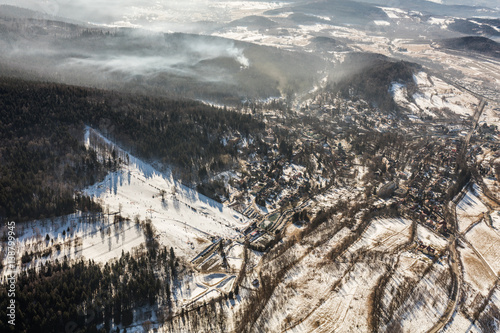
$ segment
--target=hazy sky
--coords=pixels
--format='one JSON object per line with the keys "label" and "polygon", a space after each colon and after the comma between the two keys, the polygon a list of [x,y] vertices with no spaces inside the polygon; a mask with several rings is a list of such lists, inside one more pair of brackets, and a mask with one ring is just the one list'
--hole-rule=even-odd
{"label": "hazy sky", "polygon": [[280,6],[279,1],[242,1],[220,0],[215,1],[205,0],[183,0],[179,1],[159,0],[0,0],[0,4],[8,4],[36,10],[52,15],[69,18],[81,21],[102,24],[113,24],[123,26],[139,26],[151,28],[155,30],[177,30],[179,25],[203,21],[226,22]]}
{"label": "hazy sky", "polygon": [[[207,12],[209,1],[205,0],[160,1],[150,0],[0,0],[0,3],[3,3],[30,8],[52,15],[67,17],[78,20],[109,24],[125,20],[130,21],[139,20],[152,21],[156,19],[171,19],[196,20],[200,13]],[[185,15],[191,13],[193,15]]]}
{"label": "hazy sky", "polygon": [[[162,31],[172,31],[195,32],[200,29],[200,24],[196,25],[194,23],[207,21],[216,22],[228,22],[249,15],[257,15],[267,10],[287,5],[297,0],[290,0],[267,1],[263,0],[240,1],[230,0],[182,0],[178,1],[166,0],[0,0],[0,4],[8,4],[32,9],[56,16],[64,17],[86,22],[123,26],[144,27],[151,30]],[[435,2],[446,4],[485,5],[500,7],[500,0],[431,0]],[[397,7],[398,0],[391,0],[390,4]]]}

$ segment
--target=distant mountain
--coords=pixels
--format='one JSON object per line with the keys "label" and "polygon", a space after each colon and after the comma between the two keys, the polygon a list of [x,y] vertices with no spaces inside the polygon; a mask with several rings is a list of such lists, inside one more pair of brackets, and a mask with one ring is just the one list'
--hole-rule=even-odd
{"label": "distant mountain", "polygon": [[0,18],[19,19],[27,19],[50,20],[54,20],[83,25],[88,25],[80,21],[70,19],[52,15],[29,9],[15,6],[0,4]]}
{"label": "distant mountain", "polygon": [[500,4],[497,0],[442,0],[442,3],[448,5],[457,5],[478,6],[483,6],[495,8],[499,8]]}
{"label": "distant mountain", "polygon": [[257,29],[261,29],[272,28],[277,27],[278,23],[272,20],[265,17],[254,15],[250,15],[252,16],[247,16],[237,20],[235,20],[229,23],[228,26],[243,26],[248,28]]}
{"label": "distant mountain", "polygon": [[496,16],[500,13],[497,9],[486,7],[478,6],[469,2],[461,4],[444,2],[440,3],[430,1],[420,0],[361,0],[365,3],[376,4],[385,7],[391,7],[415,11],[427,14],[449,16],[456,16],[465,18],[469,17],[486,16]]}
{"label": "distant mountain", "polygon": [[302,23],[310,23],[311,16],[317,16],[318,21],[327,18],[332,21],[329,23],[348,24],[366,24],[374,20],[387,20],[389,19],[387,15],[381,8],[362,2],[338,0],[332,0],[330,1],[315,1],[288,7],[284,7],[279,9],[268,11],[267,14],[276,14],[290,12],[297,14],[293,17],[296,22],[301,18],[305,21]]}
{"label": "distant mountain", "polygon": [[490,19],[474,18],[472,19],[457,19],[452,23],[448,25],[448,29],[455,31],[465,34],[469,35],[490,36],[500,36],[500,19]]}
{"label": "distant mountain", "polygon": [[342,51],[348,51],[352,49],[345,43],[337,39],[332,38],[323,36],[320,36],[313,38],[308,46],[318,52]]}
{"label": "distant mountain", "polygon": [[467,36],[468,37],[463,37],[443,40],[439,42],[439,45],[444,48],[461,51],[473,52],[497,58],[500,58],[500,44],[488,38],[483,37]]}

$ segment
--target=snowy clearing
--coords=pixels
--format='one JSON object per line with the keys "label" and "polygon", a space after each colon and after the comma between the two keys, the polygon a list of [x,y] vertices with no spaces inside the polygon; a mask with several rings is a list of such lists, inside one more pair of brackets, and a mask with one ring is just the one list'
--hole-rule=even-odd
{"label": "snowy clearing", "polygon": [[418,113],[420,110],[418,106],[408,100],[407,95],[407,90],[406,85],[400,83],[394,82],[393,81],[390,91],[393,96],[394,101],[400,106],[408,109],[413,113]]}
{"label": "snowy clearing", "polygon": [[474,113],[475,107],[479,101],[472,95],[463,92],[453,86],[434,76],[428,76],[428,74],[424,72],[419,72],[413,76],[414,80],[418,87],[419,92],[414,94],[413,98],[418,107],[423,111],[430,110],[434,108],[441,109],[448,109],[460,116],[470,116]]}
{"label": "snowy clearing", "polygon": [[456,210],[458,222],[458,227],[460,232],[463,232],[474,223],[478,221],[483,217],[484,213],[488,212],[488,209],[480,199],[478,194],[476,190],[479,188],[473,187],[472,189],[468,190],[464,196],[461,200],[457,205]]}
{"label": "snowy clearing", "polygon": [[[145,237],[143,231],[139,224],[135,224],[130,221],[119,222],[115,223],[96,221],[92,221],[89,215],[78,213],[56,218],[31,221],[19,226],[17,242],[18,254],[18,267],[28,268],[37,267],[46,262],[58,260],[62,262],[65,258],[70,261],[82,259],[87,260],[91,259],[97,262],[104,263],[112,259],[120,257],[123,251],[124,253],[144,249]],[[30,262],[21,264],[21,256],[25,253],[33,253]],[[3,277],[9,272],[5,269],[3,273]]]}

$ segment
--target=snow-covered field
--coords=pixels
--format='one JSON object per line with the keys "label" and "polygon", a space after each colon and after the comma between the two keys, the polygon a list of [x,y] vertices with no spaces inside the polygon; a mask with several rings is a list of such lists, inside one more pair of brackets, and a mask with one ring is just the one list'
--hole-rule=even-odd
{"label": "snow-covered field", "polygon": [[450,323],[444,328],[442,332],[445,333],[467,332],[468,333],[483,333],[480,329],[468,319],[465,316],[462,312],[457,311],[454,314]]}
{"label": "snow-covered field", "polygon": [[[128,155],[128,163],[109,175],[101,182],[84,190],[85,194],[92,196],[111,212],[118,212],[123,216],[133,219],[137,216],[142,220],[147,218],[151,220],[156,230],[160,244],[178,249],[180,254],[190,258],[210,244],[212,237],[235,238],[239,237],[238,229],[245,227],[249,221],[246,217],[227,207],[181,184],[173,179],[171,174],[167,172],[160,172],[151,165],[127,153],[92,129],[87,128],[86,144],[97,149],[103,142],[112,147],[118,155]],[[160,191],[164,191],[163,199]]]}
{"label": "snow-covered field", "polygon": [[490,215],[491,221],[491,226],[496,230],[494,231],[500,232],[500,211],[497,210],[497,211],[492,212]]}
{"label": "snow-covered field", "polygon": [[343,200],[348,201],[353,200],[361,193],[363,189],[359,187],[351,187],[347,186],[342,188],[333,187],[329,189],[322,194],[318,195],[315,199],[317,201],[316,205],[314,209],[318,211],[323,208],[327,208],[332,206],[332,203],[335,203],[336,201]]}
{"label": "snow-covered field", "polygon": [[487,225],[484,220],[482,222],[476,225],[467,232],[466,238],[477,251],[491,269],[492,272],[498,276],[500,272],[500,231],[497,230]]}
{"label": "snow-covered field", "polygon": [[460,232],[464,232],[468,228],[474,223],[478,221],[483,217],[484,213],[488,212],[488,209],[480,199],[479,188],[474,184],[473,188],[467,191],[465,195],[457,205],[456,209],[458,222],[458,227]]}
{"label": "snow-covered field", "polygon": [[369,301],[372,291],[383,271],[381,267],[374,264],[359,263],[341,280],[341,284],[339,288],[330,294],[323,294],[326,299],[318,309],[302,323],[288,332],[355,332],[353,331],[365,332],[369,330],[369,325],[368,321],[370,308]]}
{"label": "snow-covered field", "polygon": [[463,116],[472,115],[475,109],[475,105],[479,102],[476,98],[469,94],[464,93],[458,89],[448,84],[442,80],[434,76],[429,76],[424,72],[420,72],[414,75],[414,80],[418,87],[421,93],[417,93],[413,97],[416,103],[421,109],[441,108],[448,108],[455,113]]}
{"label": "snow-covered field", "polygon": [[238,243],[234,243],[227,251],[226,256],[229,266],[233,268],[234,269],[239,270],[241,267],[243,263],[243,258],[244,246]]}
{"label": "snow-covered field", "polygon": [[433,265],[432,270],[418,282],[410,293],[408,298],[397,311],[396,318],[401,318],[399,324],[403,328],[403,332],[428,332],[444,313],[448,304],[449,296],[447,290],[447,286],[451,280],[448,274],[447,266],[439,263]]}
{"label": "snow-covered field", "polygon": [[[483,179],[484,183],[490,191],[490,192],[494,198],[495,197],[496,199],[500,199],[500,186],[497,180],[492,179],[488,177],[484,177]],[[497,162],[496,159],[495,162]]]}
{"label": "snow-covered field", "polygon": [[[132,249],[141,247],[145,241],[144,233],[143,232],[138,224],[128,223],[123,223],[125,226],[122,232],[113,226],[108,227],[110,231],[109,236],[103,236],[106,232],[102,232],[90,234],[83,234],[82,241],[81,254],[84,258],[93,260],[99,262],[105,263],[112,259],[120,257],[122,252],[128,252]],[[79,251],[78,246],[75,251]]]}
{"label": "snow-covered field", "polygon": [[[312,36],[309,36],[300,29],[286,29],[290,33],[287,35],[272,35],[263,34],[261,30],[253,30],[243,26],[239,26],[232,28],[223,30],[212,34],[213,35],[225,38],[258,44],[259,45],[276,47],[286,49],[291,49],[295,47],[303,48],[310,44]],[[315,30],[325,29],[331,26],[327,25],[317,25]]]}
{"label": "snow-covered field", "polygon": [[394,82],[390,89],[395,102],[399,105],[408,109],[415,114],[421,113],[438,117],[434,110],[437,109],[448,109],[458,115],[463,116],[472,116],[479,101],[472,95],[461,91],[453,86],[434,76],[430,76],[426,73],[422,71],[413,76],[414,81],[418,88],[418,92],[414,93],[411,100],[408,99],[406,86],[400,83]]}
{"label": "snow-covered field", "polygon": [[408,241],[411,229],[411,221],[403,218],[385,218],[383,219],[375,219],[365,231],[359,241],[352,245],[349,249],[350,252],[355,253],[361,250],[370,250],[375,248],[382,251],[389,251],[400,245],[401,245]]}
{"label": "snow-covered field", "polygon": [[[496,211],[488,211],[489,215],[485,213],[483,218],[476,223],[470,226],[459,243],[458,247],[463,270],[463,278],[465,283],[463,284],[462,309],[470,314],[481,309],[480,319],[473,324],[463,313],[455,313],[445,332],[465,331],[476,332],[480,332],[484,329],[483,325],[498,325],[498,321],[490,318],[484,318],[499,311],[495,302],[497,300],[494,293],[485,308],[479,308],[484,301],[484,297],[488,297],[493,288],[498,285],[498,278],[500,271],[500,254],[499,250],[500,240],[500,232],[496,227],[496,222],[498,215]],[[491,201],[480,192],[478,188],[475,188],[476,195],[481,197],[490,207],[495,203]]]}
{"label": "snow-covered field", "polygon": [[472,287],[476,290],[480,292],[481,294],[486,295],[493,284],[496,278],[486,264],[479,255],[475,253],[473,249],[468,245],[462,242],[458,248],[459,250],[464,272],[464,281],[470,283]]}
{"label": "snow-covered field", "polygon": [[[371,295],[380,277],[387,270],[387,263],[393,259],[387,253],[409,240],[411,221],[398,218],[380,218],[372,220],[358,241],[350,246],[333,262],[328,255],[347,237],[353,234],[347,227],[342,229],[334,235],[328,237],[325,242],[320,241],[329,230],[318,230],[316,235],[310,235],[302,244],[322,243],[306,253],[303,245],[297,244],[288,251],[296,258],[305,255],[287,273],[285,277],[275,290],[272,297],[254,326],[255,330],[297,332],[335,332],[368,331],[369,324]],[[420,255],[410,254],[408,266],[416,269],[420,266],[414,263]]]}
{"label": "snow-covered field", "polygon": [[[376,281],[378,275],[372,273],[377,266],[363,263],[352,266],[347,262],[333,263],[327,260],[326,255],[340,239],[338,237],[334,237],[322,246],[315,249],[290,270],[283,282],[278,286],[270,303],[266,307],[260,319],[256,324],[256,329],[262,329],[270,331],[311,332],[320,326],[315,322],[320,321],[323,329],[336,327],[347,329],[352,325],[367,325],[367,297],[371,288]],[[339,285],[340,289],[331,289],[335,284]],[[341,233],[341,238],[345,237],[347,233]],[[315,274],[310,274],[312,269]]]}
{"label": "snow-covered field", "polygon": [[447,240],[441,236],[437,234],[428,228],[422,225],[418,224],[417,227],[417,238],[422,241],[425,245],[429,245],[434,248],[440,251],[444,250],[447,244]]}

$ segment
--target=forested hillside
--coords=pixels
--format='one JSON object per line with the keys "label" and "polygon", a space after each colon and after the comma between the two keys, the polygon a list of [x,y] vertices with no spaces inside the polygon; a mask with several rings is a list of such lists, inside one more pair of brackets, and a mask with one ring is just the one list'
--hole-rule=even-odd
{"label": "forested hillside", "polygon": [[[2,78],[0,84],[0,218],[22,219],[46,217],[70,213],[75,210],[77,203],[74,198],[74,190],[93,183],[122,161],[99,161],[95,153],[83,147],[83,131],[85,124],[99,129],[107,136],[119,142],[141,157],[157,160],[196,175],[199,167],[208,165],[210,169],[221,169],[229,167],[233,161],[226,156],[235,154],[234,146],[223,146],[221,138],[229,133],[240,133],[243,137],[253,133],[257,136],[264,128],[263,124],[254,120],[250,116],[215,108],[191,101],[165,99],[49,83],[33,82]],[[88,200],[80,200],[80,209],[91,209]]]}
{"label": "forested hillside", "polygon": [[464,37],[448,39],[444,40],[439,43],[443,48],[447,48],[453,50],[465,51],[484,55],[497,58],[500,58],[500,44],[486,37],[468,36]]}
{"label": "forested hillside", "polygon": [[398,108],[390,91],[392,82],[399,82],[407,85],[410,92],[416,89],[415,83],[413,80],[413,72],[421,67],[416,64],[403,61],[394,61],[383,56],[372,54],[358,54],[351,57],[343,66],[345,69],[337,74],[337,79],[332,83],[327,86],[326,90],[336,93],[339,92],[343,98],[350,98],[354,96],[370,101],[375,106],[382,110],[391,111]]}

